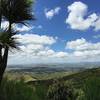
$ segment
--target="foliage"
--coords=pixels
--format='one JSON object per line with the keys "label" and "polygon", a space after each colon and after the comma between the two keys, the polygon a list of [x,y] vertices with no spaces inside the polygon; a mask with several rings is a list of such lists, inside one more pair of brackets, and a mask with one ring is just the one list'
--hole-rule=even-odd
{"label": "foliage", "polygon": [[0,100],[46,100],[45,97],[46,97],[47,89],[48,87],[42,84],[38,84],[30,85],[24,82],[24,79],[18,80],[9,80],[6,78],[4,78],[1,85],[0,92]]}
{"label": "foliage", "polygon": [[32,2],[31,2],[28,0],[2,0],[2,14],[11,24],[16,23],[24,23],[24,21],[29,20],[30,20],[34,19],[34,15],[33,17],[31,9]]}
{"label": "foliage", "polygon": [[10,34],[13,36],[11,37],[9,37],[9,32],[6,30],[2,31],[4,32],[0,32],[0,43],[3,48],[7,47],[6,46],[11,49],[18,49],[19,51],[19,46],[18,48],[19,43],[17,42],[17,38],[13,37],[16,33],[17,35],[17,32],[13,32],[13,30]]}
{"label": "foliage", "polygon": [[24,83],[22,80],[18,82],[19,81],[15,82],[17,81],[9,81],[6,79],[5,78],[2,82],[0,90],[0,100],[33,100],[34,96],[34,88],[31,87]]}
{"label": "foliage", "polygon": [[87,79],[85,82],[83,89],[84,93],[84,97],[83,100],[100,100],[100,78],[96,77],[92,77],[92,78]]}
{"label": "foliage", "polygon": [[74,88],[69,84],[67,84],[63,82],[56,81],[53,85],[50,86],[48,91],[47,96],[48,100],[76,100],[76,94],[74,92]]}

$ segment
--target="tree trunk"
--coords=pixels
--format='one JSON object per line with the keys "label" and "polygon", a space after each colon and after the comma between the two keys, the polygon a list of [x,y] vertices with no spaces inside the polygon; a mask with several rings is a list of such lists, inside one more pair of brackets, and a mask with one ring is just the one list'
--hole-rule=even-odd
{"label": "tree trunk", "polygon": [[0,66],[0,84],[1,84],[3,76],[4,73],[7,66],[8,53],[9,48],[7,47],[6,46],[4,53]]}
{"label": "tree trunk", "polygon": [[0,84],[2,79],[1,78],[2,76],[1,75],[2,71],[1,73],[2,67],[2,47],[0,45]]}
{"label": "tree trunk", "polygon": [[[7,66],[7,60],[8,60],[8,51],[9,51],[9,47],[5,46],[5,48],[4,48],[4,55],[3,56],[1,55],[2,56],[1,65],[0,65],[0,84],[1,84],[3,78],[3,76]],[[9,23],[9,29],[8,29],[8,32],[9,32],[9,39],[11,37],[11,29],[12,27],[11,26],[13,24]],[[2,52],[2,49],[1,49],[1,52]],[[2,54],[2,53],[1,53]]]}
{"label": "tree trunk", "polygon": [[4,53],[3,60],[3,62],[4,70],[7,66],[8,52],[9,48],[7,47],[6,46]]}
{"label": "tree trunk", "polygon": [[0,14],[0,30],[1,28],[1,12]]}

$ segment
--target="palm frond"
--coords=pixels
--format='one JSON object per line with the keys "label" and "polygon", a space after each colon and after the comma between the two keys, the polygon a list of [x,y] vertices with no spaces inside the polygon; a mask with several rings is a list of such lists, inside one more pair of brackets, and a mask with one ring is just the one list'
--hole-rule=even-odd
{"label": "palm frond", "polygon": [[34,20],[35,18],[33,14],[32,13],[32,8],[31,7],[32,3],[29,3],[28,0],[3,0],[3,5],[2,6],[3,12],[2,12],[5,18],[11,22],[12,23],[23,23],[27,20]]}
{"label": "palm frond", "polygon": [[1,32],[0,35],[0,43],[4,49],[6,46],[9,47],[11,49],[15,49],[19,50],[19,45],[18,47],[19,43],[17,40],[18,39],[13,37],[16,33],[17,32],[12,33],[11,32],[12,36],[9,36],[9,32],[5,30],[6,31]]}

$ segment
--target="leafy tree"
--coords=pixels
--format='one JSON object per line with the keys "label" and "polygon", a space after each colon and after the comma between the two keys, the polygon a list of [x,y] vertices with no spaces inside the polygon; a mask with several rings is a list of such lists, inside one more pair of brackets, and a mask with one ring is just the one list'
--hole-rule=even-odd
{"label": "leafy tree", "polygon": [[[16,33],[12,26],[14,25],[12,24],[22,24],[27,25],[27,21],[29,20],[33,20],[35,19],[33,13],[32,15],[32,10],[31,5],[32,7],[32,2],[29,0],[0,0],[0,29],[1,27],[1,23],[2,19],[5,20],[7,20],[9,23],[9,25],[7,29],[6,30],[5,32],[3,29],[3,32],[1,28],[0,33],[0,83],[1,83],[3,75],[7,66],[8,55],[8,51],[10,50],[10,48],[14,49],[12,48],[18,48],[16,44],[16,39],[13,37]],[[4,49],[4,54],[3,52]]]}

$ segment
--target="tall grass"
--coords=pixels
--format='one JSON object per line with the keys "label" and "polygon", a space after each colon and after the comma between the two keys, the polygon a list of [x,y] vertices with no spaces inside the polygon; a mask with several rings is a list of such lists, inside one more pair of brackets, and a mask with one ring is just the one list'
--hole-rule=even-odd
{"label": "tall grass", "polygon": [[0,90],[0,100],[45,100],[46,95],[47,91],[47,86],[40,84],[28,85],[28,84],[24,82],[24,80],[17,81],[15,80],[9,80],[6,78],[4,78],[1,85]]}
{"label": "tall grass", "polygon": [[92,78],[88,78],[84,83],[83,87],[78,89],[74,88],[72,83],[68,84],[67,82],[55,82],[49,86],[49,88],[48,90],[48,86],[45,85],[45,84],[40,83],[32,85],[25,84],[23,80],[19,81],[13,80],[10,81],[5,78],[2,82],[0,89],[0,100],[62,100],[61,98],[63,98],[63,100],[91,100],[100,100],[100,78],[94,77],[90,77]]}
{"label": "tall grass", "polygon": [[82,100],[100,100],[100,78],[94,77],[87,79],[85,83],[83,88],[84,94],[84,99]]}
{"label": "tall grass", "polygon": [[18,81],[20,82],[16,81],[18,82],[14,81],[13,79],[13,81],[9,81],[6,79],[4,79],[1,85],[0,90],[0,100],[35,100],[33,99],[34,97],[34,89],[26,84],[22,81]]}

